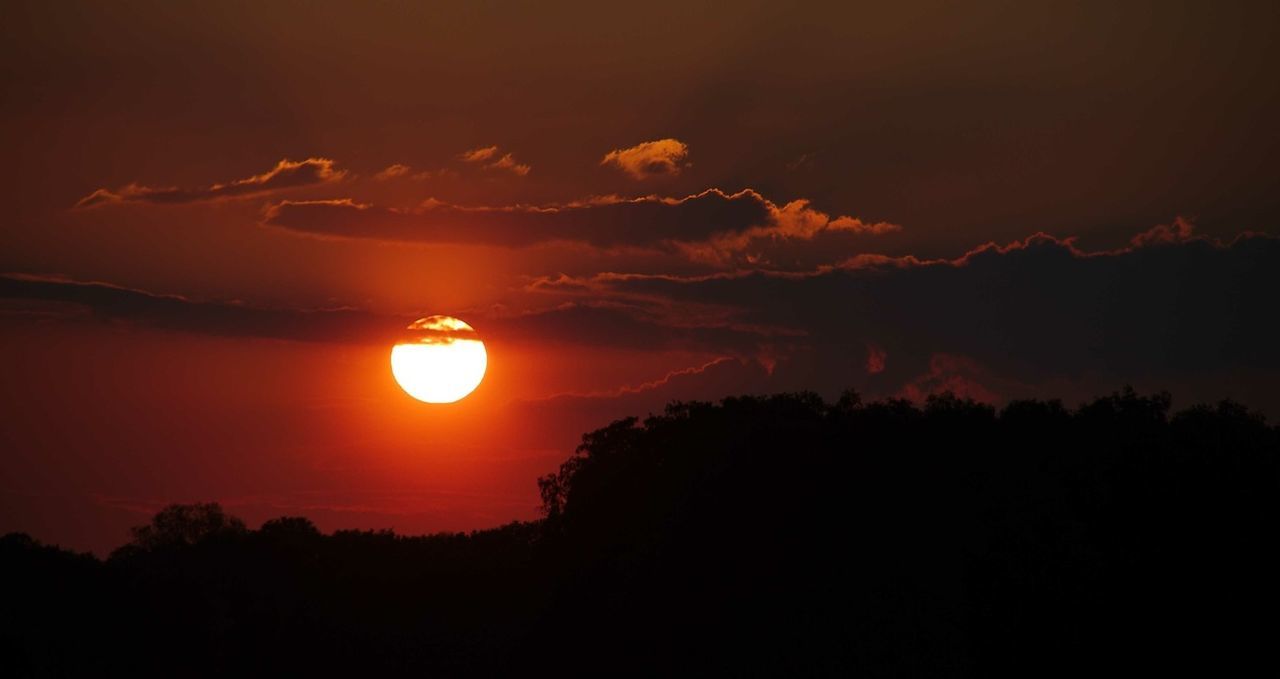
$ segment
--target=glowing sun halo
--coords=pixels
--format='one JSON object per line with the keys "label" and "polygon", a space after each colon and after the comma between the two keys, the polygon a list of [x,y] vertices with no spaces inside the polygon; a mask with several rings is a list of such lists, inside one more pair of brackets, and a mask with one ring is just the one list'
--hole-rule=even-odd
{"label": "glowing sun halo", "polygon": [[391,365],[393,376],[404,391],[414,398],[429,403],[451,403],[466,397],[481,383],[487,367],[487,355],[484,345],[473,328],[466,323],[453,317],[436,315],[420,319],[409,325],[406,337],[396,343],[391,352]]}

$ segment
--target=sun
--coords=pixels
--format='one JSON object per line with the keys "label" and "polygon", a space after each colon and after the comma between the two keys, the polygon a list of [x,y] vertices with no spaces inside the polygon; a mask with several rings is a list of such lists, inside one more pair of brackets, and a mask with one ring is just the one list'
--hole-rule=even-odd
{"label": "sun", "polygon": [[485,347],[475,330],[465,322],[449,316],[436,315],[420,319],[409,325],[407,335],[395,344],[391,352],[391,365],[393,376],[404,391],[417,400],[429,403],[453,403],[469,395],[482,382],[487,366],[487,355]]}

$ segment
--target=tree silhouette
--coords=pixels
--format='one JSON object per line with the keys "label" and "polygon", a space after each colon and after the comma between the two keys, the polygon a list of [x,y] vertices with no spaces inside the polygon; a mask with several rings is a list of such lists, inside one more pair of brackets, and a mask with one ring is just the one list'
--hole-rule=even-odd
{"label": "tree silhouette", "polygon": [[131,547],[143,551],[171,547],[190,546],[212,537],[242,534],[246,531],[245,524],[238,518],[227,515],[218,503],[198,503],[185,505],[181,504],[170,505],[156,514],[149,524],[133,528]]}
{"label": "tree silhouette", "polygon": [[252,530],[213,503],[164,508],[105,562],[45,546],[22,534],[0,538],[0,585],[8,613],[0,622],[0,657],[13,675],[433,674],[451,676],[530,674],[589,675],[914,675],[1077,674],[1105,668],[1147,674],[1174,670],[1224,674],[1273,668],[1271,619],[1280,600],[1275,536],[1280,525],[1280,431],[1237,402],[1196,406],[1171,415],[1171,396],[1123,390],[1071,409],[1054,400],[1013,401],[1000,410],[946,393],[918,405],[899,399],[865,402],[851,390],[831,405],[808,393],[669,404],[662,414],[620,420],[585,435],[572,457],[538,482],[545,518],[472,533],[406,537],[387,531],[321,532],[305,517],[281,517]]}

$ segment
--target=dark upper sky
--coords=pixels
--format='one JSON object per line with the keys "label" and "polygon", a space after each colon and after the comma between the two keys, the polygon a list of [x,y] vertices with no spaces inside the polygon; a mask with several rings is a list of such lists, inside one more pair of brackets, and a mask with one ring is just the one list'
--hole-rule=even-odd
{"label": "dark upper sky", "polygon": [[[5,161],[0,170],[0,334],[5,374],[0,432],[0,530],[20,529],[77,547],[109,548],[159,503],[219,499],[253,520],[291,512],[316,516],[325,527],[472,528],[530,516],[537,501],[533,479],[567,455],[581,430],[676,399],[795,389],[920,397],[946,388],[993,402],[1039,394],[1078,399],[1125,384],[1173,390],[1183,401],[1234,396],[1277,416],[1279,244],[1272,236],[1279,213],[1280,11],[1274,3],[736,3],[733,7],[651,3],[623,9],[604,3],[219,3],[8,3],[0,7],[0,142]],[[410,319],[449,312],[470,321],[489,343],[492,365],[482,389],[457,407],[433,410],[406,400],[386,370],[387,342]]]}

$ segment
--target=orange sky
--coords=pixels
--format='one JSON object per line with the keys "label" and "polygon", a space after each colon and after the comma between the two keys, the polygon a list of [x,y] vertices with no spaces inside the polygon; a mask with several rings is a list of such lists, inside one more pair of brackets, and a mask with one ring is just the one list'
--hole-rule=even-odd
{"label": "orange sky", "polygon": [[[0,531],[19,530],[79,549],[109,550],[165,502],[217,500],[252,522],[283,514],[307,514],[324,527],[394,528],[407,532],[478,528],[537,515],[536,479],[567,456],[584,430],[679,399],[798,389],[918,398],[945,389],[992,401],[1037,395],[1082,398],[1129,383],[1189,400],[1230,396],[1278,415],[1275,292],[1280,286],[1275,222],[1280,210],[1277,8],[1262,4],[1124,3],[739,4],[732,10],[669,2],[620,9],[595,3],[334,4],[10,3],[1,6],[0,341]],[[448,313],[472,323],[489,344],[490,371],[476,394],[451,407],[415,403],[396,387],[387,365],[389,341],[409,320]]]}

